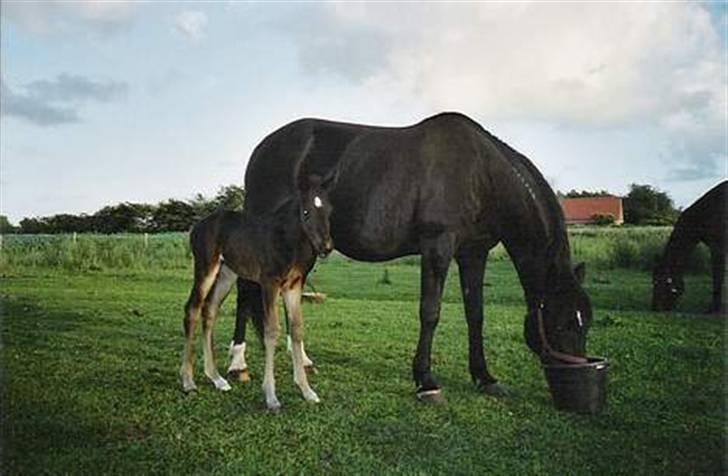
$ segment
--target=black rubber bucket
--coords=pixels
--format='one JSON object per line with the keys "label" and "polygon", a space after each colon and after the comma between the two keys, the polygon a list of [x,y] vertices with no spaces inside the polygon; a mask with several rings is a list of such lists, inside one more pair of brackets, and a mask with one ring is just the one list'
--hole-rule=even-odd
{"label": "black rubber bucket", "polygon": [[587,363],[579,364],[556,364],[543,366],[548,385],[556,408],[560,410],[582,414],[596,415],[603,411],[606,407],[607,378],[608,362],[606,358],[590,357]]}

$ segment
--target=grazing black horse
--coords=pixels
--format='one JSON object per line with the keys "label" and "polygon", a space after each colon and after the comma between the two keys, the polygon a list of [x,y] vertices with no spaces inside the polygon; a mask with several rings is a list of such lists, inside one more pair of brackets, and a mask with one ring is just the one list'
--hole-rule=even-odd
{"label": "grazing black horse", "polygon": [[725,303],[723,299],[723,288],[727,253],[728,255],[728,181],[724,181],[707,192],[683,212],[676,223],[668,242],[653,272],[653,295],[652,304],[653,310],[666,311],[674,309],[678,299],[684,292],[684,283],[683,276],[688,258],[697,245],[701,242],[707,245],[710,251],[713,284],[712,299],[706,312],[712,313],[725,312]]}
{"label": "grazing black horse", "polygon": [[[584,269],[572,270],[569,245],[561,208],[545,179],[528,159],[483,129],[479,124],[459,113],[442,113],[409,127],[396,128],[368,126],[305,118],[282,127],[265,138],[254,151],[245,175],[246,209],[250,214],[266,214],[273,203],[295,193],[295,172],[301,165],[328,180],[333,210],[330,219],[331,233],[336,249],[353,259],[374,262],[415,254],[421,255],[420,333],[412,368],[419,399],[438,400],[439,388],[431,372],[431,345],[440,314],[441,295],[451,260],[457,261],[469,335],[469,369],[474,382],[485,393],[499,394],[503,391],[487,368],[483,351],[483,282],[488,250],[502,241],[516,266],[529,310],[525,320],[526,344],[545,361],[561,360],[583,362],[586,335],[591,318],[591,304],[580,284]],[[241,306],[236,333],[238,344],[245,313],[259,297],[251,283],[239,283]]]}

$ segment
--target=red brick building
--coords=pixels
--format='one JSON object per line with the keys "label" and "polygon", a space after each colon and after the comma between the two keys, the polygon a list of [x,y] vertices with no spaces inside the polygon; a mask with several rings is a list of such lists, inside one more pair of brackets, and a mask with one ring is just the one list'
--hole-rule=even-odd
{"label": "red brick building", "polygon": [[576,224],[587,224],[591,223],[596,215],[609,215],[613,216],[616,224],[621,224],[624,222],[622,197],[611,196],[606,196],[579,198],[561,198],[560,202],[565,218],[567,225]]}

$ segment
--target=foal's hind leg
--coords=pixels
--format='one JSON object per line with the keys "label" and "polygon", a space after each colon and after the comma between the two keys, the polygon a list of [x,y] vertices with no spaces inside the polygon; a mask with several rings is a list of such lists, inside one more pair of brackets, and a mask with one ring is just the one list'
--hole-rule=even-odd
{"label": "foal's hind leg", "polygon": [[303,340],[303,317],[301,303],[301,281],[299,280],[295,285],[283,292],[283,295],[288,313],[290,337],[292,342],[292,350],[293,372],[294,381],[299,387],[302,392],[304,399],[310,402],[318,403],[321,400],[309,385],[304,367]]}
{"label": "foal's hind leg", "polygon": [[459,269],[460,283],[468,328],[469,344],[469,368],[472,379],[480,391],[488,395],[500,396],[505,393],[503,388],[499,385],[494,377],[488,372],[483,349],[483,283],[488,251],[485,244],[480,243],[460,249],[456,257]]}
{"label": "foal's hind leg", "polygon": [[231,388],[227,381],[219,374],[214,360],[213,331],[214,322],[220,305],[228,294],[233,284],[235,283],[237,276],[229,267],[223,264],[212,287],[205,300],[202,312],[203,318],[203,332],[204,366],[206,376],[210,379],[217,389],[224,391],[230,390]]}
{"label": "foal's hind leg", "polygon": [[182,359],[182,363],[180,369],[180,375],[184,391],[188,392],[196,389],[193,374],[194,344],[194,334],[201,311],[202,305],[210,290],[214,282],[216,274],[219,268],[219,259],[207,266],[198,268],[196,264],[194,283],[189,297],[185,307],[185,314],[183,325],[186,339]]}

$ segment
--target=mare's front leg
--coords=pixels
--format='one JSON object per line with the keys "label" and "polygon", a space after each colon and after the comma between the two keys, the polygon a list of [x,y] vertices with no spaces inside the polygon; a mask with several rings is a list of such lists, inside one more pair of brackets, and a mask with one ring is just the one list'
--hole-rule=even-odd
{"label": "mare's front leg", "polygon": [[231,389],[230,385],[220,374],[217,369],[215,362],[214,355],[213,332],[214,322],[221,304],[229,293],[230,289],[237,279],[237,275],[227,266],[223,264],[209,293],[205,300],[202,312],[203,320],[203,336],[204,364],[205,374],[215,386],[218,390],[227,391]]}
{"label": "mare's front leg", "polygon": [[293,375],[294,381],[299,387],[305,400],[316,403],[320,402],[319,398],[309,385],[305,369],[305,364],[303,348],[303,317],[301,300],[302,292],[302,279],[299,279],[294,285],[283,291],[283,295],[287,311],[291,344],[293,367]]}
{"label": "mare's front leg", "polygon": [[431,349],[434,332],[439,320],[441,299],[450,261],[452,257],[452,244],[450,236],[446,234],[442,234],[434,238],[424,238],[421,242],[421,289],[420,312],[420,331],[417,349],[413,362],[413,376],[417,387],[417,396],[421,401],[436,402],[442,401],[440,389],[431,373]]}
{"label": "mare's front leg", "polygon": [[479,243],[464,248],[458,251],[456,258],[458,264],[460,283],[468,328],[469,344],[469,370],[474,383],[480,391],[486,394],[497,396],[503,395],[505,391],[488,371],[483,349],[483,325],[484,321],[483,308],[483,283],[488,251],[486,244]]}
{"label": "mare's front leg", "polygon": [[279,287],[270,283],[265,284],[261,284],[262,292],[264,315],[264,339],[265,355],[264,374],[262,386],[266,401],[267,408],[273,411],[279,410],[281,405],[277,398],[275,389],[274,362],[275,350],[277,343],[279,331],[279,321],[277,305],[277,297],[279,293]]}
{"label": "mare's front leg", "polygon": [[711,303],[707,312],[712,313],[723,313],[726,311],[723,296],[723,288],[725,275],[726,259],[725,248],[718,246],[714,246],[710,248],[711,256],[711,262],[713,286]]}

